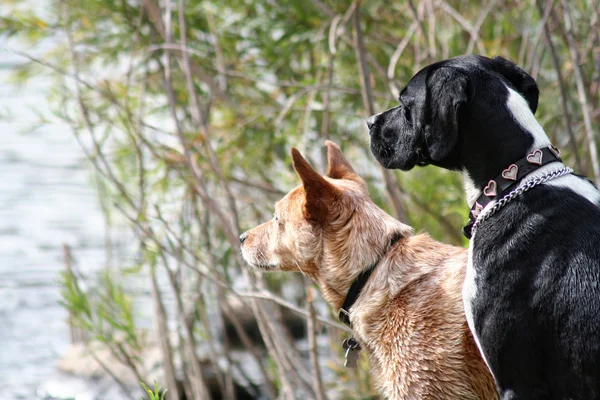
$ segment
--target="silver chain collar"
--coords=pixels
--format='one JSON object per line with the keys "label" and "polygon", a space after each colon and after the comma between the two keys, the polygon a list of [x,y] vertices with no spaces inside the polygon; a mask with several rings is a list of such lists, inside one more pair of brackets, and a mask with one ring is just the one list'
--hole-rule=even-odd
{"label": "silver chain collar", "polygon": [[499,200],[486,212],[479,215],[473,225],[472,230],[474,236],[477,226],[488,219],[512,200],[518,196],[534,187],[556,178],[572,173],[574,170],[568,167],[564,167],[556,171],[531,179],[521,186],[513,190]]}

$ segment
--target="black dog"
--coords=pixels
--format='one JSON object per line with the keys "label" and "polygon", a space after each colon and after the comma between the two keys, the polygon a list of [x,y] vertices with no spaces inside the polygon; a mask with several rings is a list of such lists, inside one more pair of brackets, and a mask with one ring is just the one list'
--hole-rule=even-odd
{"label": "black dog", "polygon": [[371,151],[385,168],[408,170],[417,165],[430,164],[462,172],[474,223],[463,295],[469,324],[497,383],[502,399],[598,399],[600,395],[600,194],[588,180],[572,174],[560,161],[559,152],[551,143],[533,115],[537,109],[539,91],[534,79],[514,64],[499,57],[464,56],[432,64],[416,74],[399,96],[401,105],[369,118]]}

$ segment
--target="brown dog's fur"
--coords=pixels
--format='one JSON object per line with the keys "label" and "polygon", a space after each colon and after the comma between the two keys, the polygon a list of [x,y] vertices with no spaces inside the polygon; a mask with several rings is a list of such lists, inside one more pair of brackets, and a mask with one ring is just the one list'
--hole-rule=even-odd
{"label": "brown dog's fur", "polygon": [[[340,308],[351,285],[363,269],[380,260],[351,310],[351,321],[355,337],[369,356],[372,372],[383,395],[391,399],[498,399],[493,379],[480,355],[465,319],[461,293],[467,259],[466,249],[438,243],[426,235],[413,235],[412,229],[396,220],[375,205],[368,195],[366,184],[355,172],[336,145],[328,141],[328,171],[324,177],[316,173],[296,149],[292,149],[294,167],[303,183],[276,204],[273,219],[245,233],[242,249],[243,256],[251,266],[268,271],[301,271],[318,283],[326,299],[336,311]],[[388,250],[390,238],[397,232],[403,237]]]}

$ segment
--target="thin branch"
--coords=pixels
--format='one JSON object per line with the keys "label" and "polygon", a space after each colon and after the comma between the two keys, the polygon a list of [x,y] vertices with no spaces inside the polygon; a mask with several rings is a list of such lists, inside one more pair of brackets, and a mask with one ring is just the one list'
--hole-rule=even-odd
{"label": "thin branch", "polygon": [[117,384],[120,388],[123,394],[125,394],[129,399],[134,400],[135,398],[130,391],[125,383],[102,361],[90,347],[86,347],[92,357],[100,366]]}
{"label": "thin branch", "polygon": [[[261,355],[259,350],[246,333],[238,319],[237,315],[231,310],[224,294],[225,290],[232,291],[231,285],[225,288],[217,284],[217,291],[219,310],[225,314],[233,326],[244,347],[248,350],[256,363],[259,367],[264,379],[263,385],[265,391],[269,398],[276,398],[275,390],[269,378],[269,374],[261,360]],[[206,246],[210,265],[217,265],[218,261],[213,249],[210,231],[211,223],[210,213],[206,210],[204,219],[200,217],[200,212],[197,201],[194,201],[193,209],[200,229],[206,241]],[[235,296],[248,311],[253,311],[251,307],[245,302],[243,298]],[[214,275],[215,280],[219,280],[216,271],[212,270],[210,276]],[[201,292],[200,297],[205,296]],[[196,304],[197,300],[192,303]]]}
{"label": "thin branch", "polygon": [[[330,88],[332,84],[333,78],[334,62],[335,54],[331,52],[328,56],[328,62],[325,79],[327,88],[323,91],[322,98],[323,108],[323,112],[321,124],[321,128],[320,132],[323,143],[329,138],[330,112]],[[323,147],[321,147],[321,163],[323,166],[327,165],[327,158],[326,149]]]}
{"label": "thin branch", "polygon": [[[529,37],[530,29],[529,27],[533,25],[533,19],[536,0],[530,0],[531,4],[529,8],[528,16],[527,18],[528,22],[523,29],[521,37],[521,42],[517,59],[517,65],[525,66],[525,56],[527,52],[529,45]],[[526,69],[529,70],[529,68]]]}
{"label": "thin branch", "polygon": [[[424,41],[426,41],[431,38],[427,33],[423,23],[423,19],[418,13],[416,9],[412,0],[407,0],[408,8],[410,9],[413,19],[418,25],[419,30],[422,36]],[[435,52],[435,41],[429,41],[429,49],[423,59],[425,59],[436,53]]]}
{"label": "thin branch", "polygon": [[[313,90],[308,94],[306,103],[304,109],[304,117],[302,123],[303,133],[304,137],[309,137],[310,133],[310,126],[312,113],[313,109],[313,105],[315,101],[317,95],[317,91]],[[321,81],[323,73],[320,68],[317,72],[315,79],[315,82],[319,83]]]}
{"label": "thin branch", "polygon": [[282,125],[282,121],[298,100],[307,93],[311,93],[311,89],[305,88],[300,90],[293,95],[288,98],[285,104],[282,108],[274,122],[274,126],[279,127]]}
{"label": "thin branch", "polygon": [[[288,301],[270,292],[264,291],[259,292],[235,292],[236,296],[263,299],[272,301],[287,308],[291,311],[308,318],[309,314],[304,310]],[[339,329],[348,333],[353,332],[347,327],[339,323],[326,319],[317,316],[316,318],[319,322],[335,328]]]}
{"label": "thin branch", "polygon": [[[577,168],[580,172],[584,172],[583,166],[579,155],[577,139],[573,131],[571,114],[568,105],[568,96],[564,80],[561,66],[558,55],[551,36],[548,25],[543,21],[543,31],[546,42],[550,52],[553,65],[556,72],[560,93],[560,99],[562,111],[562,118],[569,137],[569,142]],[[546,1],[548,2],[546,10],[543,9],[542,0],[537,0],[537,6],[540,14],[547,18],[550,14],[553,4],[553,0]]]}
{"label": "thin branch", "polygon": [[[215,51],[215,60],[218,70],[225,70],[225,63],[224,59],[223,50],[220,44],[214,19],[214,15],[210,12],[206,13],[206,18],[212,37],[213,46]],[[227,90],[227,79],[226,75],[220,72],[218,76],[218,82],[220,89],[226,92]],[[183,14],[181,14],[180,19],[184,18]],[[185,47],[185,43],[182,39],[182,43]],[[184,30],[182,28],[182,36]]]}
{"label": "thin branch", "polygon": [[418,26],[418,23],[414,21],[409,27],[406,34],[403,37],[390,58],[387,71],[387,76],[391,92],[394,98],[398,98],[400,92],[398,88],[395,83],[394,78],[396,66],[401,56],[408,45]]}
{"label": "thin branch", "polygon": [[330,26],[328,37],[328,43],[330,54],[335,55],[337,52],[336,43],[338,36],[337,32],[338,32],[337,28],[340,21],[341,21],[342,17],[341,15],[336,15],[333,19]]}
{"label": "thin branch", "polygon": [[471,38],[477,46],[479,54],[485,55],[486,53],[484,46],[479,36],[478,30],[466,19],[456,10],[445,1],[443,0],[437,0],[437,6],[443,10],[459,23],[471,36]]}
{"label": "thin branch", "polygon": [[161,351],[163,358],[163,366],[165,373],[166,384],[170,394],[177,400],[183,398],[179,390],[177,382],[172,347],[170,341],[167,316],[161,296],[156,276],[156,265],[151,265],[150,270],[151,292],[154,305],[156,320],[157,337],[159,341]]}
{"label": "thin branch", "polygon": [[471,32],[471,37],[469,42],[467,46],[466,54],[471,54],[473,51],[476,42],[479,41],[478,48],[480,52],[483,50],[483,45],[479,38],[479,34],[481,27],[488,15],[496,4],[498,0],[489,0],[485,7],[482,9],[480,14],[474,25],[472,30],[475,34],[475,37]]}
{"label": "thin branch", "polygon": [[282,197],[288,193],[276,188],[266,183],[251,182],[247,179],[241,179],[234,177],[229,177],[230,181],[243,186],[250,188],[259,190],[265,193],[270,195]]}
{"label": "thin branch", "polygon": [[308,344],[309,352],[309,357],[311,366],[313,382],[313,389],[316,395],[316,400],[327,400],[327,398],[323,383],[321,371],[319,363],[319,358],[317,338],[316,314],[313,302],[313,289],[310,282],[305,279],[305,285],[307,286],[306,307],[309,314],[307,321]]}
{"label": "thin branch", "polygon": [[356,54],[361,86],[361,91],[363,104],[369,115],[375,114],[370,77],[369,67],[366,61],[366,50],[364,44],[361,26],[361,18],[360,7],[358,6],[353,15],[354,39],[354,46]]}
{"label": "thin branch", "polygon": [[261,361],[261,355],[259,350],[256,345],[248,335],[238,317],[226,301],[222,301],[220,304],[221,309],[232,325],[237,335],[244,346],[254,358],[265,379],[265,386],[267,394],[269,398],[276,398],[275,391],[269,380],[269,375],[267,370]]}
{"label": "thin branch", "polygon": [[[160,37],[168,43],[172,42],[167,37],[168,34],[170,36],[165,27],[165,23],[162,19],[160,7],[156,0],[142,0],[141,6],[142,5],[150,17],[150,20]],[[233,109],[235,109],[235,105],[227,93],[223,91],[215,81],[197,64],[193,64],[191,67],[193,74],[208,85],[212,93],[219,99],[231,105]],[[176,54],[177,57],[181,57],[181,54]]]}
{"label": "thin branch", "polygon": [[[211,144],[210,137],[205,116],[203,115],[197,92],[194,85],[190,60],[188,52],[182,52],[182,65],[186,80],[188,90],[192,103],[191,114],[194,125],[198,126],[203,137],[202,143],[207,153],[210,167],[216,174],[219,179],[220,184],[225,191],[228,207],[231,214],[231,222],[237,234],[239,231],[239,217],[236,204],[235,197],[232,193],[227,180],[225,177],[215,152]],[[179,12],[180,38],[183,48],[187,48],[187,39],[184,6],[184,0],[179,0]],[[181,146],[185,146],[184,142]]]}
{"label": "thin branch", "polygon": [[572,21],[568,2],[565,0],[561,0],[562,8],[564,16],[565,26],[565,32],[567,40],[569,52],[573,65],[579,100],[581,105],[585,129],[595,183],[600,186],[600,167],[596,142],[591,120],[591,112],[589,108],[589,103],[584,83],[583,75],[572,29]]}
{"label": "thin branch", "polygon": [[[539,25],[530,50],[528,51],[529,57],[526,66],[526,70],[531,71],[534,65],[537,53],[538,53],[537,49],[541,40],[542,35],[545,35],[545,31],[548,20],[551,14],[552,8],[555,0],[547,0],[546,2],[545,11],[542,12],[538,6],[538,10],[541,16],[541,20],[538,25]],[[522,61],[524,62],[518,65],[525,65],[525,60]],[[541,0],[535,0],[536,3]]]}
{"label": "thin branch", "polygon": [[257,323],[267,350],[272,357],[278,371],[279,371],[280,385],[281,390],[280,395],[283,399],[294,400],[295,396],[292,384],[289,379],[288,374],[292,373],[292,367],[286,357],[281,344],[278,339],[277,332],[269,314],[266,312],[265,307],[259,306],[258,301],[251,302],[253,311],[255,314]]}
{"label": "thin branch", "polygon": [[221,226],[229,241],[234,247],[236,251],[239,251],[239,241],[231,219],[225,215],[219,206],[208,193],[206,186],[206,182],[192,154],[186,141],[176,108],[176,100],[171,78],[171,72],[169,51],[167,48],[164,53],[165,55],[164,71],[165,77],[165,83],[169,108],[176,127],[177,136],[181,145],[186,163],[194,179],[194,188],[200,197],[216,216]]}
{"label": "thin branch", "polygon": [[[251,76],[246,73],[242,73],[216,67],[212,68],[216,73],[220,73],[229,77],[241,79],[251,82],[264,84],[279,87],[287,87],[310,90],[318,90],[325,89],[327,85],[309,85],[286,81],[277,81],[267,80]],[[175,50],[188,53],[199,57],[203,57],[206,55],[200,51],[174,43],[162,43],[164,44],[159,44],[147,46],[144,50],[148,52],[153,52],[159,50]],[[360,90],[350,88],[335,86],[331,86],[330,90],[342,93],[353,94],[360,94]],[[389,98],[383,93],[378,93],[374,93],[374,97],[385,99]],[[30,56],[25,55],[15,50],[10,50],[16,54],[22,55],[30,58]],[[42,60],[34,60],[38,62]]]}
{"label": "thin branch", "polygon": [[426,213],[430,215],[436,219],[444,229],[449,236],[453,239],[456,244],[461,244],[463,240],[463,237],[459,230],[457,230],[454,224],[445,216],[440,214],[438,210],[433,209],[429,204],[429,203],[417,197],[413,192],[409,191],[407,192],[402,192],[406,195],[421,209]]}
{"label": "thin branch", "polygon": [[[185,318],[186,314],[184,308],[181,291],[176,281],[174,273],[170,269],[165,254],[161,252],[159,255],[163,262],[171,288],[175,298],[176,308],[177,313],[185,334],[183,348],[187,348],[187,353],[191,360],[192,367],[190,372],[191,378],[191,384],[193,393],[203,399],[210,399],[210,395],[202,374],[202,368],[196,352],[197,345],[192,326],[189,320]],[[215,375],[219,376],[218,371],[215,371]]]}
{"label": "thin branch", "polygon": [[[354,45],[360,77],[361,88],[363,103],[369,115],[375,114],[373,99],[370,81],[368,65],[366,61],[366,50],[364,45],[360,21],[360,8],[358,5],[353,15],[354,39]],[[401,221],[406,221],[406,214],[400,198],[395,177],[389,171],[382,167],[379,167],[384,178],[388,195],[394,207],[396,217]]]}

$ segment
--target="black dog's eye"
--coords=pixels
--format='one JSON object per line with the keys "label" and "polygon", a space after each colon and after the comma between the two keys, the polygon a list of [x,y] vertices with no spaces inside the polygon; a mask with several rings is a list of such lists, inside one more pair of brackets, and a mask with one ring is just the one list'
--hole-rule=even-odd
{"label": "black dog's eye", "polygon": [[403,107],[402,107],[405,118],[408,122],[411,122],[411,113],[410,108],[403,105]]}
{"label": "black dog's eye", "polygon": [[411,111],[409,105],[411,104],[407,104],[406,99],[403,95],[405,94],[406,88],[400,93],[400,95],[398,99],[401,105],[401,108],[405,118],[408,122],[411,122]]}

